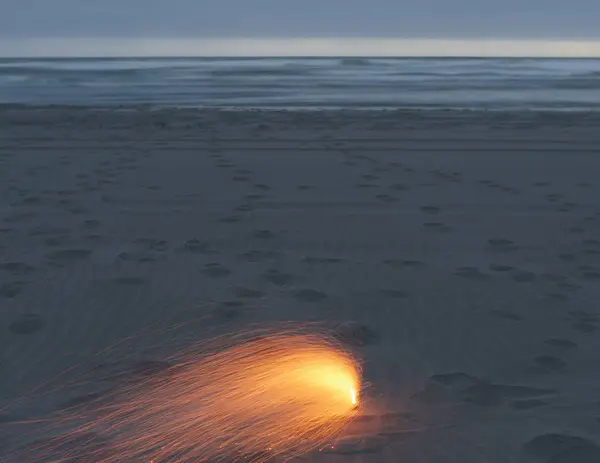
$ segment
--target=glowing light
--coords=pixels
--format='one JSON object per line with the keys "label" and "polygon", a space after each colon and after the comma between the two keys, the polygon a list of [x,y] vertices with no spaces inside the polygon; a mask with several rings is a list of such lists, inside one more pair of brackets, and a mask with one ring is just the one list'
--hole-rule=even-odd
{"label": "glowing light", "polygon": [[[84,463],[113,463],[125,461],[154,461],[158,463],[179,463],[193,461],[230,461],[240,457],[252,462],[261,463],[276,456],[289,458],[323,446],[329,440],[337,436],[356,415],[362,374],[356,360],[325,334],[288,331],[281,333],[246,334],[237,336],[233,342],[214,341],[200,345],[182,354],[176,364],[165,372],[125,386],[90,404],[70,410],[57,424],[71,426],[68,431],[35,447],[36,455],[46,456],[60,453],[60,457]],[[81,438],[92,433],[109,444],[100,451],[97,443]]]}

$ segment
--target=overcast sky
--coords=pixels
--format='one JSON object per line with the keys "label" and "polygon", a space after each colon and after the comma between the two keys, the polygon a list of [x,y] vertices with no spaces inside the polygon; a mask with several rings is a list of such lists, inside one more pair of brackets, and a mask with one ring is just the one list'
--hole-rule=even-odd
{"label": "overcast sky", "polygon": [[152,39],[199,38],[276,38],[280,37],[345,38],[379,37],[401,39],[548,39],[588,41],[600,38],[600,0],[0,0],[0,35],[5,49],[29,39],[62,38]]}

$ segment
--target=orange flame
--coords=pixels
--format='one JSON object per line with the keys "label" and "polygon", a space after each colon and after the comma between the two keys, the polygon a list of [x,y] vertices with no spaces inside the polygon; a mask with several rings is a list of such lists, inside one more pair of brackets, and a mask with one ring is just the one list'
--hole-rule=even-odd
{"label": "orange flame", "polygon": [[[232,460],[238,458],[261,463],[275,456],[291,458],[321,446],[340,433],[355,416],[361,385],[361,370],[355,358],[322,333],[288,332],[240,341],[226,348],[217,349],[198,358],[197,350],[188,352],[183,360],[163,374],[122,388],[97,403],[91,413],[89,408],[70,412],[80,422],[67,433],[36,447],[37,454],[48,456],[58,451],[81,463],[113,463],[125,461],[172,463]],[[100,448],[84,435],[98,435],[110,442],[109,448]]]}

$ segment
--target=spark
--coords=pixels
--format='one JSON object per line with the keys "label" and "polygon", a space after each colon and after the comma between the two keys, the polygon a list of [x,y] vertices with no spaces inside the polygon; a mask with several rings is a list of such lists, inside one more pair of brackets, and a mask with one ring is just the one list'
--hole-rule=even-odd
{"label": "spark", "polygon": [[359,405],[358,404],[358,399],[356,391],[357,390],[353,387],[351,387],[350,390],[351,403],[355,406]]}
{"label": "spark", "polygon": [[115,463],[125,461],[167,463],[244,460],[254,463],[262,463],[274,457],[288,459],[321,447],[334,438],[356,417],[361,385],[361,371],[358,361],[326,333],[288,329],[282,332],[267,330],[237,334],[231,339],[221,338],[200,344],[180,354],[176,363],[164,373],[125,385],[85,406],[72,408],[62,417],[53,422],[69,429],[54,433],[54,437],[33,446],[37,461],[57,461],[56,454],[68,461],[87,463]]}

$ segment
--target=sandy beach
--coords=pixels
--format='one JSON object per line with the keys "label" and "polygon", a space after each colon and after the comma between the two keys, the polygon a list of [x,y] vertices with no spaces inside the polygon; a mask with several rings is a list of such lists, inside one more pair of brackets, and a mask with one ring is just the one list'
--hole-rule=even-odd
{"label": "sandy beach", "polygon": [[591,113],[416,111],[235,111],[126,108],[116,110],[4,106],[0,116],[0,462],[24,432],[13,422],[27,420],[77,398],[60,393],[8,407],[14,400],[77,363],[100,377],[108,366],[97,351],[151,327],[159,328],[126,355],[112,355],[109,367],[133,374],[161,362],[160,353],[149,355],[144,348],[160,345],[163,351],[182,339],[170,339],[167,327],[205,317],[183,330],[187,340],[270,321],[329,322],[361,335],[346,338],[363,360],[367,384],[362,414],[339,446],[300,458],[312,462],[493,463],[588,463],[600,461],[600,181],[600,115]]}

